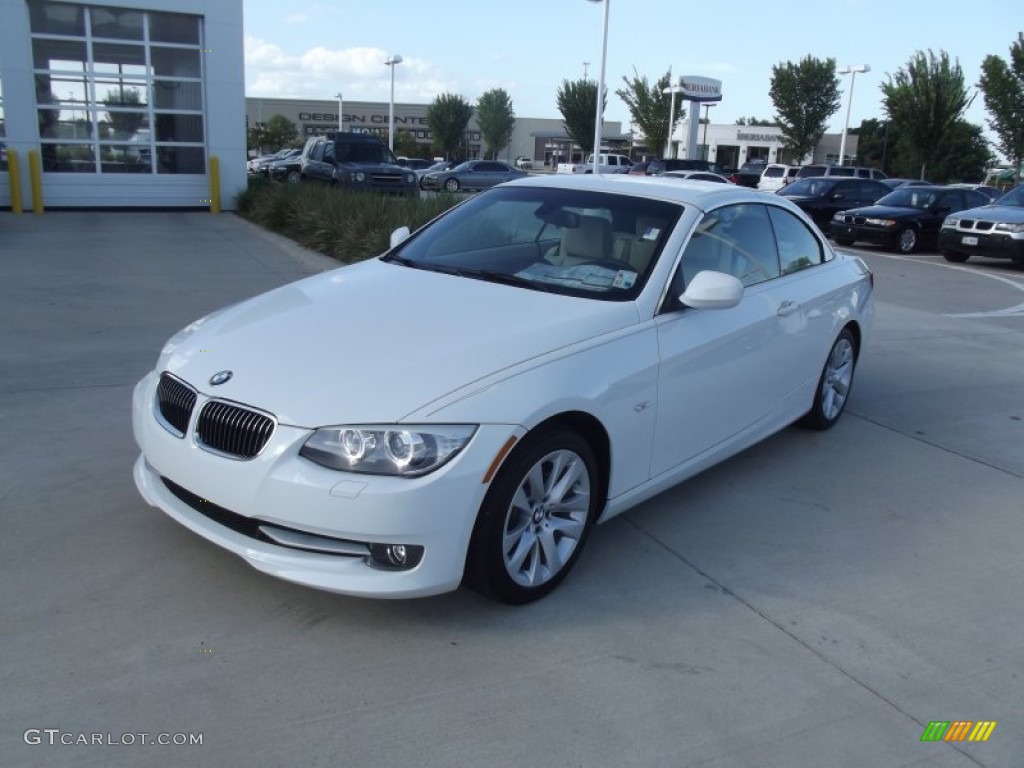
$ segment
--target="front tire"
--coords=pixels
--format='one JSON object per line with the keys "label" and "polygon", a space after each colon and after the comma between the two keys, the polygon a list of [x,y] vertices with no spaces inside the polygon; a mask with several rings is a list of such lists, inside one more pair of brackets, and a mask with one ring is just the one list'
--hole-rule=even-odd
{"label": "front tire", "polygon": [[299,171],[293,171],[288,171],[286,178],[287,182],[293,184],[301,182],[301,176]]}
{"label": "front tire", "polygon": [[969,258],[971,254],[964,254],[956,252],[947,251],[943,251],[942,254],[945,260],[952,263],[965,263]]}
{"label": "front tire", "polygon": [[556,588],[575,565],[592,527],[598,505],[597,493],[600,486],[595,456],[587,442],[577,433],[565,428],[556,428],[524,439],[510,455],[494,480],[483,502],[470,543],[467,572],[471,585],[490,597],[509,604],[524,604],[541,598]]}
{"label": "front tire", "polygon": [[857,358],[856,340],[852,331],[848,328],[844,328],[834,343],[828,356],[817,387],[814,400],[811,408],[801,421],[801,425],[818,430],[826,430],[835,425],[845,408],[852,384]]}
{"label": "front tire", "polygon": [[908,254],[912,253],[917,249],[918,243],[918,232],[914,227],[906,226],[899,231],[896,239],[896,243],[898,251],[903,254]]}
{"label": "front tire", "polygon": [[453,193],[459,191],[460,185],[458,179],[454,178],[450,178],[444,182],[444,189],[448,192]]}

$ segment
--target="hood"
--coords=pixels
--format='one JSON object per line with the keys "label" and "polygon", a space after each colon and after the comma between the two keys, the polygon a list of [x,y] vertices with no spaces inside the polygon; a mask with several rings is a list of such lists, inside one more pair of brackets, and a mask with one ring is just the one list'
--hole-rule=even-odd
{"label": "hood", "polygon": [[993,204],[967,210],[954,214],[958,219],[969,218],[990,221],[1010,223],[1024,223],[1024,207],[1018,206],[997,205]]}
{"label": "hood", "polygon": [[351,172],[358,171],[381,172],[405,174],[406,172],[413,173],[411,169],[401,167],[395,164],[383,162],[346,162],[337,163],[337,167]]}
{"label": "hood", "polygon": [[893,219],[914,218],[929,214],[929,211],[913,207],[878,205],[868,206],[843,210],[843,215],[848,215],[861,216],[875,218],[888,218]]}
{"label": "hood", "polygon": [[[635,304],[570,297],[406,267],[374,259],[293,283],[225,310],[175,336],[165,347],[158,367],[180,377],[205,394],[248,404],[272,412],[281,423],[309,427],[348,423],[395,422],[440,397],[495,372],[544,354],[638,322]],[[209,385],[210,376],[225,369],[234,372],[231,379],[219,387]]]}

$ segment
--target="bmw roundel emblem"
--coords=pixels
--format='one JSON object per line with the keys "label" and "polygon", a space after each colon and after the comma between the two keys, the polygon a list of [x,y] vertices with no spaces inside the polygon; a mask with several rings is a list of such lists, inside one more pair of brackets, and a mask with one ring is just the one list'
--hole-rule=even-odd
{"label": "bmw roundel emblem", "polygon": [[214,374],[209,380],[210,385],[215,386],[222,385],[231,379],[233,375],[233,372],[229,370],[224,370]]}

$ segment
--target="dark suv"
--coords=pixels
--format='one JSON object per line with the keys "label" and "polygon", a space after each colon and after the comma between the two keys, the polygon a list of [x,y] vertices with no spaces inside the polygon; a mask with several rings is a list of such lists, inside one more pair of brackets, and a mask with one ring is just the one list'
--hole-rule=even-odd
{"label": "dark suv", "polygon": [[651,159],[645,171],[646,175],[660,175],[669,171],[682,171],[687,170],[707,172],[717,172],[717,166],[712,162],[700,159],[675,158]]}
{"label": "dark suv", "polygon": [[374,135],[348,132],[336,132],[308,139],[302,153],[300,174],[304,181],[319,181],[341,189],[372,191],[411,196],[418,195],[417,177],[414,171],[400,166],[391,150]]}

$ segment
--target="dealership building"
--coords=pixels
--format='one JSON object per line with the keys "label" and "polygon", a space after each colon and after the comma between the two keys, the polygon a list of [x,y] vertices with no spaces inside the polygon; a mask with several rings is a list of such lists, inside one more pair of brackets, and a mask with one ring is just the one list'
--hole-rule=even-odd
{"label": "dealership building", "polygon": [[28,207],[33,187],[33,167],[39,171],[38,184],[46,207],[201,207],[210,203],[212,159],[219,160],[221,198],[226,208],[246,184],[242,0],[106,0],[94,3],[77,0],[0,0],[0,206],[10,206],[10,166],[17,157],[21,195]]}

